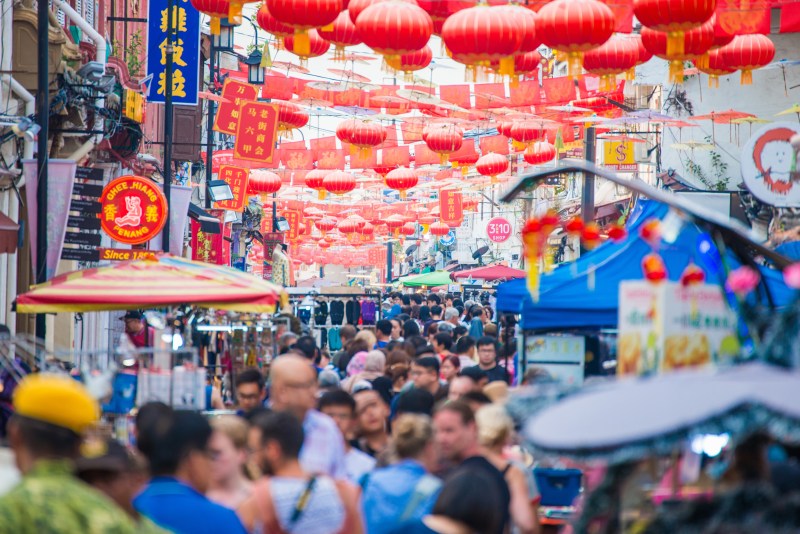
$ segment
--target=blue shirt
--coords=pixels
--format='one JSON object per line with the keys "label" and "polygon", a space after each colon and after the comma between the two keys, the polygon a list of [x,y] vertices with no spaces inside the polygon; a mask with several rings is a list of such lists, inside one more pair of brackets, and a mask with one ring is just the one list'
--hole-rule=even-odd
{"label": "blue shirt", "polygon": [[[367,481],[363,497],[363,512],[365,520],[365,531],[371,534],[387,534],[396,526],[404,513],[418,483],[426,473],[425,469],[419,462],[412,460],[404,460],[396,464],[373,472]],[[405,520],[418,519],[431,512],[439,492],[437,488],[428,498],[423,500]]]}
{"label": "blue shirt", "polygon": [[213,502],[186,484],[172,477],[154,477],[147,486],[133,501],[134,507],[137,511],[162,527],[178,534],[215,534],[219,533],[246,534],[246,530],[234,511]]}

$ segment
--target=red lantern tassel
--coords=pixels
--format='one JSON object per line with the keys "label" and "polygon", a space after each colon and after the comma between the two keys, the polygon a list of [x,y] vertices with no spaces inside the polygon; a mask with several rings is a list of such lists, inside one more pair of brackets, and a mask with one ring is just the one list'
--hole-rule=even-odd
{"label": "red lantern tassel", "polygon": [[509,56],[500,59],[499,63],[499,67],[498,71],[501,76],[513,76],[515,71],[515,61],[513,56]]}
{"label": "red lantern tassel", "polygon": [[326,196],[326,190],[323,189],[319,189],[318,192],[318,200],[325,200]]}
{"label": "red lantern tassel", "polygon": [[708,84],[709,88],[719,88],[719,76],[714,74],[710,74],[712,75],[709,75]]}
{"label": "red lantern tassel", "polygon": [[748,69],[743,69],[741,72],[740,85],[751,85],[752,83],[752,70]]}
{"label": "red lantern tassel", "polygon": [[709,54],[706,52],[695,59],[695,64],[698,69],[709,69]]}
{"label": "red lantern tassel", "polygon": [[683,82],[683,76],[684,66],[682,61],[678,60],[671,60],[669,67],[669,78],[670,82],[676,84],[681,85]]}
{"label": "red lantern tassel", "polygon": [[242,14],[242,4],[241,0],[231,0],[229,6],[228,19],[231,24],[237,25],[241,25],[243,21]]}
{"label": "red lantern tassel", "polygon": [[529,252],[527,256],[528,265],[527,270],[527,288],[534,303],[538,302],[539,298],[540,276],[538,255],[534,253]]}
{"label": "red lantern tassel", "polygon": [[306,30],[296,30],[294,35],[293,48],[293,52],[297,55],[302,57],[310,55],[310,39],[308,34]]}
{"label": "red lantern tassel", "polygon": [[682,30],[669,32],[667,34],[666,55],[669,57],[680,56],[684,55],[684,40],[685,35]]}
{"label": "red lantern tassel", "polygon": [[214,35],[219,35],[221,26],[220,23],[220,18],[212,16],[210,20],[210,30],[213,36]]}
{"label": "red lantern tassel", "polygon": [[635,67],[631,67],[633,68],[628,69],[625,74],[625,77],[627,81],[634,81],[635,79]]}
{"label": "red lantern tassel", "polygon": [[568,55],[568,76],[574,78],[580,78],[582,74],[583,60],[583,52],[570,52]]}

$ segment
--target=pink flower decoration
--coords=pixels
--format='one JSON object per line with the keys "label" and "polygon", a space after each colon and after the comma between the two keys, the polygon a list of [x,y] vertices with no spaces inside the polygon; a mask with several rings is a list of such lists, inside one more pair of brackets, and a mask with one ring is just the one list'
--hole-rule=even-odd
{"label": "pink flower decoration", "polygon": [[788,286],[795,289],[800,289],[800,263],[795,263],[783,269],[783,277],[786,284]]}
{"label": "pink flower decoration", "polygon": [[756,288],[760,280],[760,274],[755,270],[747,266],[743,266],[729,273],[726,285],[729,290],[740,296],[746,295]]}

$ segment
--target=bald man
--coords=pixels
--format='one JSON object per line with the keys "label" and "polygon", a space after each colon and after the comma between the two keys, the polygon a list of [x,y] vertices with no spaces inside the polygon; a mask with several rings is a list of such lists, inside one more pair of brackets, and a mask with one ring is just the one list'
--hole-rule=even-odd
{"label": "bald man", "polygon": [[273,410],[289,412],[303,422],[304,440],[300,453],[300,462],[304,470],[311,473],[323,474],[342,479],[346,478],[345,463],[345,449],[344,440],[334,420],[316,410],[317,375],[312,362],[305,358],[292,355],[283,355],[273,361],[270,372],[270,403]]}

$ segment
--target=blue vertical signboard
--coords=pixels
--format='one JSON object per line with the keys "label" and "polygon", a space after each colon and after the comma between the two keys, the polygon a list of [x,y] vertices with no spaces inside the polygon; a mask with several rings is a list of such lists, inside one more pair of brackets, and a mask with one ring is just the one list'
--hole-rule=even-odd
{"label": "blue vertical signboard", "polygon": [[[172,100],[174,104],[196,105],[198,101],[200,33],[200,13],[191,6],[188,0],[172,0],[173,8],[172,24],[174,42],[172,92]],[[147,73],[150,78],[148,102],[164,103],[167,85],[166,74],[166,60],[168,13],[168,0],[150,0],[148,8],[147,67]]]}

